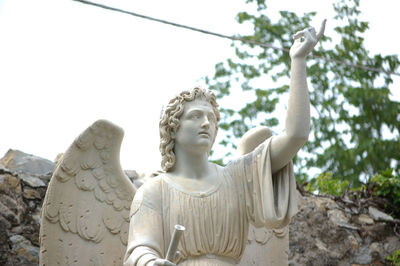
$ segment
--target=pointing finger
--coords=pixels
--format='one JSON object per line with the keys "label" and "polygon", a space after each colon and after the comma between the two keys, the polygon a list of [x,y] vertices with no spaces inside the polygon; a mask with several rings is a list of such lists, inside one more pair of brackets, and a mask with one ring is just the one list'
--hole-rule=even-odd
{"label": "pointing finger", "polygon": [[322,22],[320,29],[316,37],[317,39],[317,41],[319,41],[323,35],[325,30],[325,27],[327,19],[324,19]]}
{"label": "pointing finger", "polygon": [[316,36],[316,32],[315,28],[311,27],[309,28],[308,29],[308,30],[311,34],[312,36]]}

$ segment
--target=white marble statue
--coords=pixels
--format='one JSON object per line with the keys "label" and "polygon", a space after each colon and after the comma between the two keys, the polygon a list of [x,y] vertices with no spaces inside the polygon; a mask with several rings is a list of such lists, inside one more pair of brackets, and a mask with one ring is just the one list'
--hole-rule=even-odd
{"label": "white marble statue", "polygon": [[[306,58],[323,34],[325,26],[324,20],[318,35],[312,27],[294,35],[295,42],[290,51],[292,61],[289,100],[284,132],[272,137],[267,129],[262,127],[248,132],[243,138],[238,150],[242,155],[223,168],[208,161],[209,152],[214,142],[218,129],[219,113],[214,94],[210,91],[198,88],[182,92],[170,101],[163,112],[160,122],[161,151],[163,172],[148,181],[137,190],[123,172],[119,162],[119,151],[123,134],[122,129],[106,121],[97,121],[77,138],[60,160],[49,185],[42,209],[42,222],[40,234],[41,250],[40,265],[237,265],[249,265],[253,255],[246,250],[249,225],[277,229],[285,227],[297,210],[295,181],[291,160],[308,138],[310,123],[310,108],[306,76]],[[167,260],[166,255],[174,228],[178,223],[186,228],[178,244],[179,254]],[[263,265],[267,262],[252,260],[251,264]]]}

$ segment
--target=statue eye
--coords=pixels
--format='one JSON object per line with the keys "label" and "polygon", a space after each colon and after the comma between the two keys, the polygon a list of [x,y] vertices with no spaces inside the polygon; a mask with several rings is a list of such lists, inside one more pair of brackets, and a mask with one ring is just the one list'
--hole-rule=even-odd
{"label": "statue eye", "polygon": [[191,119],[196,120],[201,118],[201,113],[199,112],[193,112],[189,115],[189,119]]}
{"label": "statue eye", "polygon": [[214,114],[209,114],[208,116],[208,120],[211,122],[215,123],[216,122],[216,118]]}

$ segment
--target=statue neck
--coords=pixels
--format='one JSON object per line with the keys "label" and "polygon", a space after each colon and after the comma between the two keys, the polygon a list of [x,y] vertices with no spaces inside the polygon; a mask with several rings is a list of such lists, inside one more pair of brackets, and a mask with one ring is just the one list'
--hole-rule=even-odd
{"label": "statue neck", "polygon": [[210,163],[208,161],[208,152],[198,152],[188,151],[184,149],[180,149],[176,147],[175,152],[176,158],[176,162],[174,167],[170,173],[176,176],[179,176],[187,178],[196,179],[202,179],[208,176],[209,174]]}

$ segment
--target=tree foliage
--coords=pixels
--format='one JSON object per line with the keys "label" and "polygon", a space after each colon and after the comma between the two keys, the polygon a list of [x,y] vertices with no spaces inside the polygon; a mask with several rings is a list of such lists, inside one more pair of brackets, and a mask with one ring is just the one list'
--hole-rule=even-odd
{"label": "tree foliage", "polygon": [[[400,64],[397,55],[372,55],[363,45],[363,33],[369,28],[369,23],[360,20],[359,0],[341,0],[332,5],[337,16],[327,22],[338,26],[334,28],[335,36],[325,36],[313,51],[313,57],[308,59],[308,75],[312,113],[312,132],[304,149],[306,153],[295,161],[299,173],[304,175],[310,167],[316,167],[327,173],[331,173],[333,177],[350,181],[353,186],[359,185],[360,177],[372,176],[381,170],[392,168],[398,173],[400,169],[400,103],[390,99],[389,86],[393,81],[390,73],[365,70],[351,65],[360,65],[383,69],[389,72],[395,72]],[[299,16],[293,12],[281,11],[279,19],[274,21],[268,16],[267,5],[264,0],[246,0],[252,11],[238,13],[236,20],[241,24],[252,24],[253,34],[239,37],[258,42],[270,44],[285,49],[278,50],[237,42],[232,44],[235,50],[235,57],[223,62],[216,64],[214,77],[206,78],[207,85],[216,92],[218,98],[224,98],[236,89],[241,89],[252,101],[240,108],[221,108],[222,119],[221,129],[225,131],[229,139],[241,137],[249,128],[258,125],[266,125],[274,131],[279,121],[270,115],[276,108],[281,99],[288,91],[290,64],[290,58],[287,51],[292,45],[292,35],[298,31],[308,27],[316,13],[306,13]],[[233,142],[225,141],[222,145],[234,147]],[[337,60],[344,61],[349,64],[339,64]]]}
{"label": "tree foliage", "polygon": [[305,185],[305,190],[313,193],[317,191],[318,191],[319,194],[328,195],[341,196],[345,193],[349,186],[349,182],[348,180],[344,180],[332,178],[331,173],[327,172],[329,173],[321,173],[317,178],[313,179]]}
{"label": "tree foliage", "polygon": [[386,200],[388,204],[384,207],[388,213],[392,213],[393,217],[400,218],[400,208],[395,206],[400,206],[400,175],[395,176],[392,169],[389,169],[378,174],[370,179],[370,183],[368,185],[370,190],[373,197],[380,197]]}

